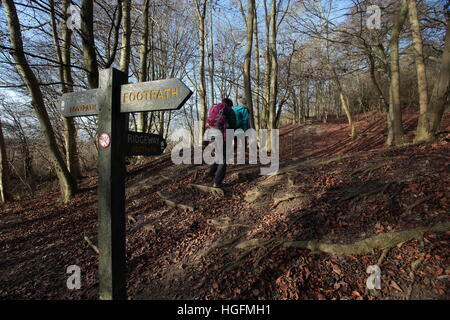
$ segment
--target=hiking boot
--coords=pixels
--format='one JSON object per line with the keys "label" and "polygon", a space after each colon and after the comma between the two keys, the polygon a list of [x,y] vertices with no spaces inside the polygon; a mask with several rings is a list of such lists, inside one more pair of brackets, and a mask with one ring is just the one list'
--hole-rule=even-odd
{"label": "hiking boot", "polygon": [[213,184],[213,188],[221,188],[223,185],[222,184],[214,183]]}

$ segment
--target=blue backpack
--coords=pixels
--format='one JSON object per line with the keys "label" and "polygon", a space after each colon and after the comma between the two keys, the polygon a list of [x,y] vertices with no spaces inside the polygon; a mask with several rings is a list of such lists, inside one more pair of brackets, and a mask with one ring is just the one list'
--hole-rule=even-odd
{"label": "blue backpack", "polygon": [[237,106],[233,107],[233,111],[235,112],[236,118],[236,129],[241,129],[245,131],[249,129],[249,115],[248,111],[246,107],[242,105]]}

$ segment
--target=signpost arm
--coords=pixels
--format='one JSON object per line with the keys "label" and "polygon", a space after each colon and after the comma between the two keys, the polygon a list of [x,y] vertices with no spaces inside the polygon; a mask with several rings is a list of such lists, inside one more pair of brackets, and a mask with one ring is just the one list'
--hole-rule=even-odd
{"label": "signpost arm", "polygon": [[125,231],[126,222],[125,217],[125,158],[127,114],[120,113],[120,86],[127,82],[125,73],[113,68],[100,71],[100,87],[98,91],[99,123],[98,136],[106,137],[99,146],[98,169],[99,176],[98,193],[98,230],[99,262],[100,299],[106,300],[126,299],[126,254]]}

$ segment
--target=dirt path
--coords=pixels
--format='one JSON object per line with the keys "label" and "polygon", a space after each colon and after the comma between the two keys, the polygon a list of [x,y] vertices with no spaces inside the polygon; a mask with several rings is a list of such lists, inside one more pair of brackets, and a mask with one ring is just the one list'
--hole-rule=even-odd
{"label": "dirt path", "polygon": [[[173,166],[169,156],[158,157],[129,168],[127,183],[127,213],[130,217],[127,227],[128,292],[130,299],[323,299],[448,299],[449,253],[449,231],[418,232],[385,249],[381,244],[370,252],[338,254],[323,253],[319,244],[347,245],[420,227],[430,228],[449,221],[448,203],[450,155],[447,141],[394,149],[385,149],[374,141],[378,120],[365,120],[357,124],[368,134],[355,141],[347,141],[344,124],[315,125],[297,128],[281,134],[283,161],[279,175],[272,177],[260,176],[257,167],[231,166],[225,183],[229,185],[223,197],[189,188],[190,183],[207,183],[206,166]],[[81,193],[67,205],[57,204],[57,192],[43,192],[34,200],[14,202],[0,208],[0,297],[27,299],[96,299],[98,294],[97,255],[84,240],[85,235],[96,244],[96,176],[83,179]],[[375,294],[366,290],[367,266],[378,263],[382,272],[382,289]],[[81,290],[69,291],[66,287],[66,267],[75,264],[81,267],[83,277]],[[162,200],[157,191],[174,202],[194,207],[193,211],[172,207]],[[291,156],[290,133],[294,134],[294,151]],[[349,154],[347,150],[359,150],[363,152]],[[314,245],[305,245],[311,240],[316,241]],[[340,137],[344,143],[335,143]]]}

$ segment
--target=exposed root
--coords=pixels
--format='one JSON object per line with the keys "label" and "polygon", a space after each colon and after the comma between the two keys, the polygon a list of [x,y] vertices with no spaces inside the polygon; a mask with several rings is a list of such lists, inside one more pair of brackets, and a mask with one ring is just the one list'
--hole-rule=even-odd
{"label": "exposed root", "polygon": [[369,196],[374,195],[379,193],[383,193],[387,190],[389,186],[393,184],[395,182],[389,182],[385,184],[374,188],[368,191],[354,190],[356,191],[351,192],[348,196],[344,197],[338,201],[341,202],[346,201],[354,199],[356,202],[365,196]]}
{"label": "exposed root", "polygon": [[287,173],[288,177],[288,187],[290,187],[290,188],[298,186],[296,183],[297,178],[300,176],[304,176],[307,175],[299,171],[290,171]]}
{"label": "exposed root", "polygon": [[169,199],[160,192],[158,191],[157,193],[161,198],[163,202],[167,205],[175,208],[179,208],[186,211],[193,211],[195,210],[194,207],[189,205],[178,203],[174,201]]}
{"label": "exposed root", "polygon": [[251,227],[249,225],[239,224],[232,224],[231,222],[231,218],[227,217],[220,217],[222,218],[212,219],[208,219],[207,222],[208,224],[213,226],[219,229],[226,231],[231,228],[236,227],[242,227],[247,228]]}
{"label": "exposed root", "polygon": [[237,267],[242,263],[244,262],[245,258],[247,258],[253,251],[257,249],[258,248],[251,248],[245,252],[237,259],[229,263],[224,266],[219,270],[219,274],[226,271],[229,271]]}
{"label": "exposed root", "polygon": [[385,259],[389,251],[390,251],[392,247],[388,247],[384,248],[377,262],[377,265],[380,266],[383,262]]}
{"label": "exposed root", "polygon": [[351,173],[351,175],[364,174],[369,173],[373,171],[381,168],[393,162],[390,160],[379,162],[364,168],[359,168]]}
{"label": "exposed root", "polygon": [[241,239],[246,235],[246,231],[236,236],[225,242],[221,243],[220,244],[220,241],[215,242],[218,244],[213,245],[207,250],[201,253],[197,254],[194,260],[198,261],[203,257],[204,257],[208,255],[215,250],[224,248],[228,248],[232,247]]}
{"label": "exposed root", "polygon": [[286,201],[292,200],[298,198],[305,197],[305,195],[303,194],[288,193],[278,197],[273,197],[274,202],[272,208],[273,208],[277,207],[279,203]]}
{"label": "exposed root", "polygon": [[411,264],[411,268],[410,277],[412,278],[412,282],[408,288],[406,294],[405,298],[406,300],[410,300],[415,280],[415,272],[424,260],[424,256],[423,256],[418,259],[412,262]]}
{"label": "exposed root", "polygon": [[435,195],[431,195],[424,198],[418,200],[412,204],[408,206],[405,206],[406,210],[405,209],[405,213],[411,213],[411,210],[415,207],[433,198],[434,196]]}
{"label": "exposed root", "polygon": [[[312,240],[310,241],[305,241],[279,240],[282,241],[282,247],[287,248],[295,248],[308,249],[316,253],[321,252],[340,256],[349,254],[354,255],[370,253],[375,249],[380,248],[387,248],[395,246],[399,243],[415,239],[422,240],[424,233],[429,232],[450,231],[450,222],[437,224],[431,227],[420,227],[404,231],[379,234],[356,242],[352,244],[330,244]],[[251,239],[238,244],[235,248],[242,249],[246,249],[259,247],[263,247],[271,240],[263,239]]]}
{"label": "exposed root", "polygon": [[211,193],[214,195],[223,197],[224,196],[224,192],[222,189],[218,188],[210,187],[209,186],[194,184],[192,183],[187,186],[192,189],[196,189],[201,191]]}
{"label": "exposed root", "polygon": [[91,248],[98,254],[99,254],[99,250],[97,246],[94,245],[90,239],[86,236],[84,236],[84,239]]}
{"label": "exposed root", "polygon": [[249,203],[254,203],[258,201],[259,199],[269,195],[269,193],[261,188],[259,187],[255,187],[255,188],[250,190],[246,192],[245,197],[245,201]]}

